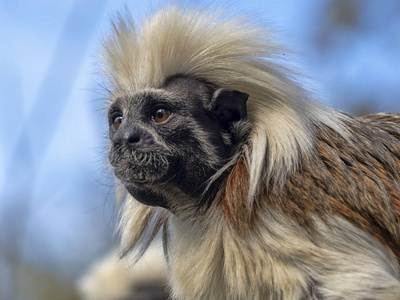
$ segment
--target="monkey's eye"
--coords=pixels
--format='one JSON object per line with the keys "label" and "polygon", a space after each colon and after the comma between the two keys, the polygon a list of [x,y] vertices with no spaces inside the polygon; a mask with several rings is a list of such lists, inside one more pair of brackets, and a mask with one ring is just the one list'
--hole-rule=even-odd
{"label": "monkey's eye", "polygon": [[113,119],[113,125],[116,130],[118,130],[121,124],[122,120],[122,116],[119,116]]}
{"label": "monkey's eye", "polygon": [[154,113],[156,114],[152,115],[152,119],[157,123],[162,123],[166,121],[169,117],[171,113],[170,112],[169,110],[165,109],[159,109]]}

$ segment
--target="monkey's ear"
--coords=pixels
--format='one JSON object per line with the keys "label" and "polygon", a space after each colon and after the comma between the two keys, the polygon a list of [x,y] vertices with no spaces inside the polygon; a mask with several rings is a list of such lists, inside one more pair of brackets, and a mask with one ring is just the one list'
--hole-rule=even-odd
{"label": "monkey's ear", "polygon": [[212,108],[215,115],[217,116],[220,127],[225,130],[229,130],[231,123],[239,121],[245,119],[247,116],[247,112],[246,103],[248,99],[249,95],[246,93],[231,89],[219,89],[214,92],[211,102]]}

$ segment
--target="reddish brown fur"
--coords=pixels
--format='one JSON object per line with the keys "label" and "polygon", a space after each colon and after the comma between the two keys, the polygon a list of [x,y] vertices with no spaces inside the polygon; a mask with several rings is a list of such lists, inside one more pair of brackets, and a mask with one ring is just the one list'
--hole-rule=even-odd
{"label": "reddish brown fur", "polygon": [[222,206],[223,212],[229,223],[231,223],[239,232],[245,227],[251,227],[253,223],[254,210],[249,211],[247,198],[249,186],[249,177],[247,167],[243,157],[240,157],[228,177],[224,192]]}
{"label": "reddish brown fur", "polygon": [[[400,166],[399,154],[400,144],[399,138],[400,129],[399,125],[388,123],[394,120],[399,121],[398,116],[383,120],[375,121],[368,124],[369,118],[364,118],[359,121],[355,120],[347,125],[353,134],[350,143],[328,128],[319,129],[317,133],[318,138],[315,156],[311,159],[303,160],[298,171],[288,181],[280,195],[276,193],[270,193],[268,199],[269,203],[285,212],[300,224],[310,231],[314,228],[311,216],[315,215],[323,218],[334,215],[342,217],[373,236],[384,245],[393,251],[400,262]],[[284,205],[277,205],[276,197],[280,197]],[[375,116],[371,120],[378,120]]]}
{"label": "reddish brown fur", "polygon": [[282,189],[275,186],[261,187],[259,196],[256,202],[258,206],[262,206],[263,210],[257,210],[253,207],[249,213],[247,206],[247,196],[249,180],[247,169],[242,157],[229,175],[223,199],[223,210],[226,217],[236,228],[245,228],[244,224],[251,225],[257,216],[256,212],[270,209],[280,210],[289,216],[311,234],[314,232],[315,226],[313,219],[314,216],[325,220],[329,217],[338,216],[345,219],[359,228],[369,233],[395,254],[400,263],[400,116],[379,114],[352,120],[347,125],[351,134],[350,141],[345,139],[329,128],[317,128],[316,150],[312,157],[303,158],[298,169],[288,179]]}

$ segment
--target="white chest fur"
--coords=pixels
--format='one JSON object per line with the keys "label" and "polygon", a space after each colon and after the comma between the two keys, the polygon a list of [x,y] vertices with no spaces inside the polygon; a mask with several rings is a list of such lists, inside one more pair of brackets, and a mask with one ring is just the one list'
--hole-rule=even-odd
{"label": "white chest fur", "polygon": [[312,237],[285,216],[276,212],[266,214],[262,224],[253,230],[242,234],[233,231],[216,209],[214,212],[191,223],[180,222],[176,217],[171,217],[170,271],[170,278],[174,295],[178,299],[304,299],[395,299],[399,299],[400,292],[399,273],[397,266],[393,265],[393,257],[378,243],[363,232],[343,220],[330,220],[329,227],[317,220],[319,233]]}

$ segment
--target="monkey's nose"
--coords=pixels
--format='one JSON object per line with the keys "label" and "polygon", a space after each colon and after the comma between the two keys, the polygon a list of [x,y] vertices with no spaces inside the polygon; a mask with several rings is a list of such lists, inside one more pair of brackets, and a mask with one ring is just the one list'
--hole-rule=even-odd
{"label": "monkey's nose", "polygon": [[113,143],[116,145],[123,145],[128,148],[134,148],[146,146],[149,146],[153,144],[153,139],[151,135],[145,131],[141,129],[135,128],[128,128],[117,132],[113,139]]}
{"label": "monkey's nose", "polygon": [[141,139],[141,138],[140,134],[135,132],[136,133],[134,133],[130,136],[128,137],[126,142],[127,142],[128,145],[133,146],[136,144],[140,143]]}

